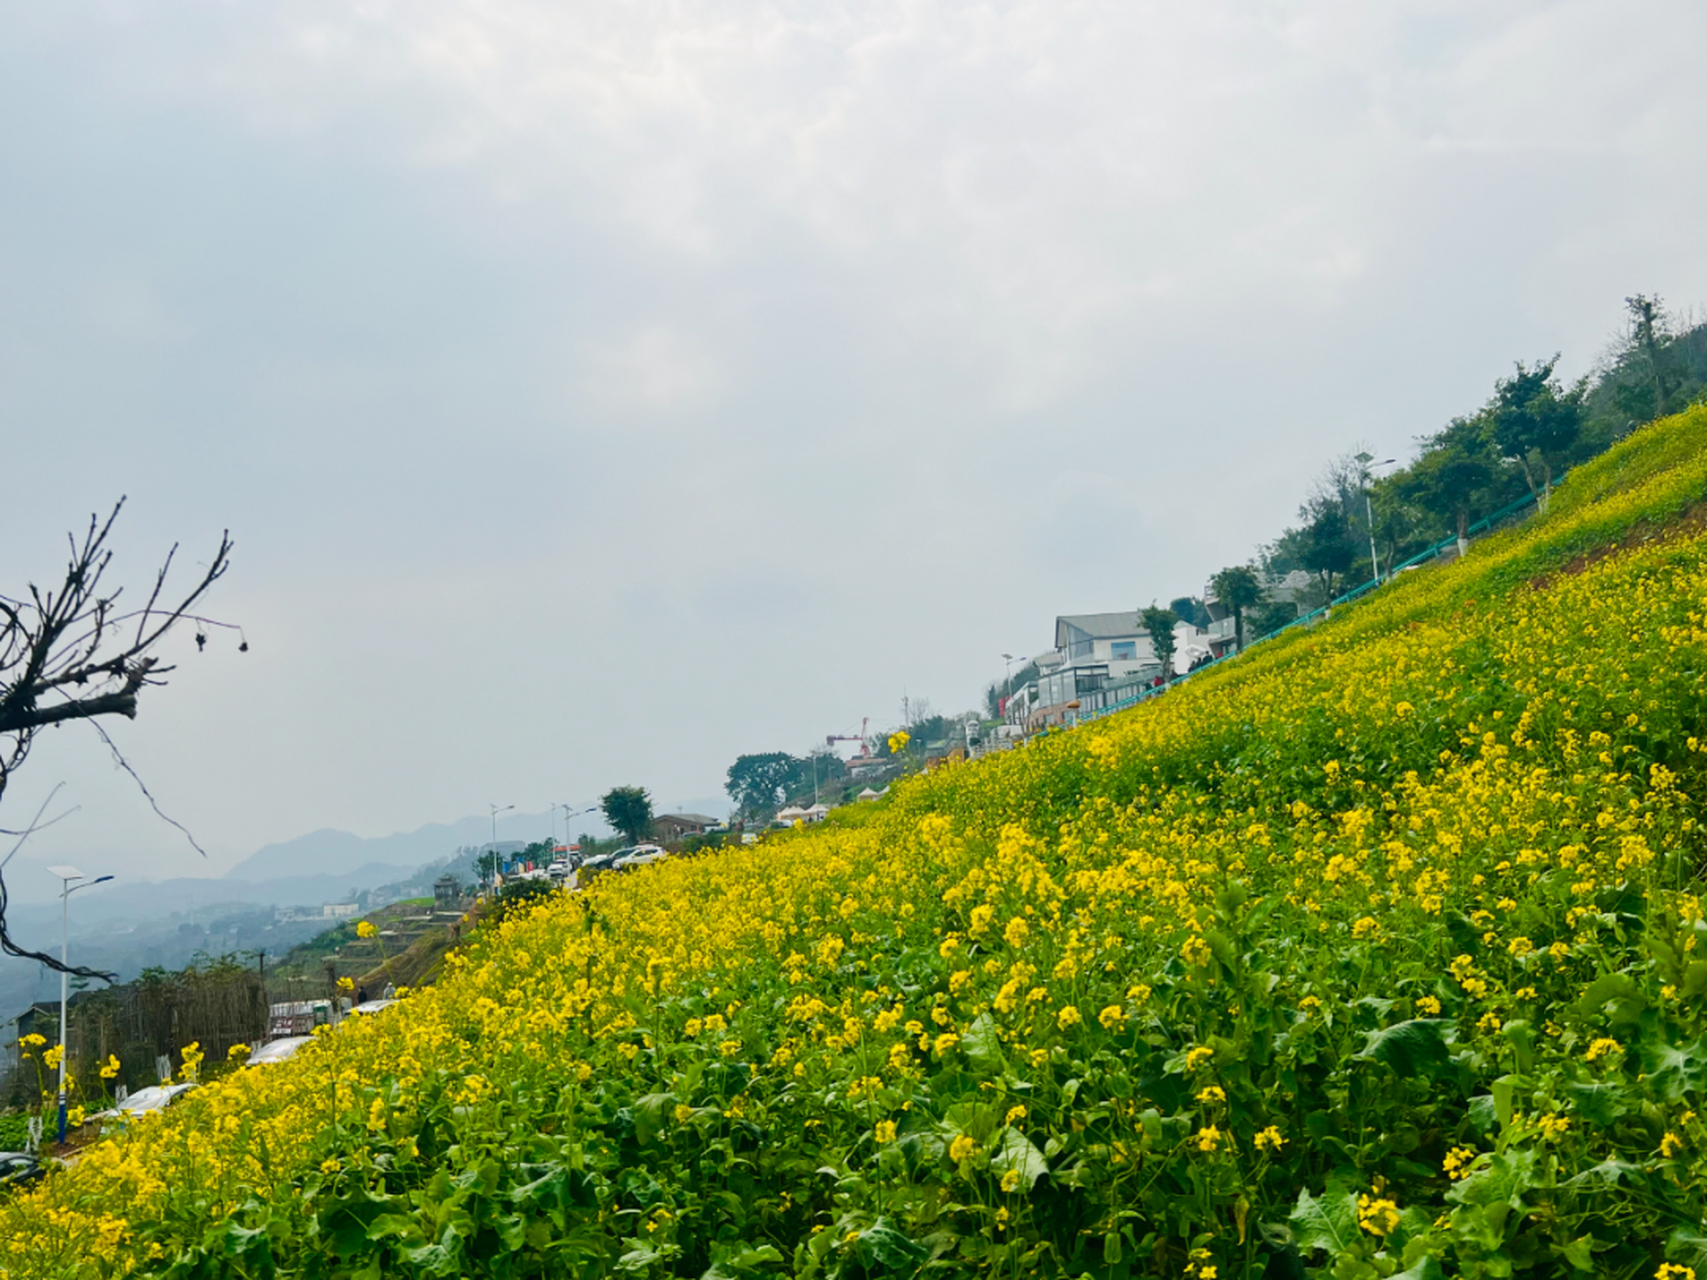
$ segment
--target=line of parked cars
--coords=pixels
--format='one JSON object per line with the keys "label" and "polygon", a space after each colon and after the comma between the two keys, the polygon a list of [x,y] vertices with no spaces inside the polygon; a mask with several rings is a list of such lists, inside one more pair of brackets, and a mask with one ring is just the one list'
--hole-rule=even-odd
{"label": "line of parked cars", "polygon": [[660,845],[643,843],[624,847],[605,853],[590,856],[579,864],[577,871],[590,871],[623,870],[656,862],[666,858],[670,855]]}
{"label": "line of parked cars", "polygon": [[548,880],[558,886],[574,890],[580,887],[581,873],[622,870],[659,861],[671,855],[657,844],[643,843],[589,856],[573,864],[568,859],[559,859],[546,867],[512,874],[508,880]]}

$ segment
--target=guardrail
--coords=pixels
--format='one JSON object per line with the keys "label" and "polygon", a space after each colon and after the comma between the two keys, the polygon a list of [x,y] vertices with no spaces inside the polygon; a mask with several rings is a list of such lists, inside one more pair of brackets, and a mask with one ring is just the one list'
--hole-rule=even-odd
{"label": "guardrail", "polygon": [[[1427,562],[1458,546],[1458,536],[1452,535],[1412,556],[1380,576],[1353,588],[1323,605],[1274,630],[1252,640],[1241,650],[1229,653],[1175,677],[1162,685],[1137,689],[1131,697],[1077,717],[1077,724],[1099,719],[1161,695],[1185,680],[1235,658],[1252,647],[1300,626],[1308,626],[1328,616],[1334,608],[1356,601],[1403,572]],[[1466,541],[1473,541],[1488,534],[1538,504],[1538,495],[1531,494],[1505,506],[1466,528]]]}

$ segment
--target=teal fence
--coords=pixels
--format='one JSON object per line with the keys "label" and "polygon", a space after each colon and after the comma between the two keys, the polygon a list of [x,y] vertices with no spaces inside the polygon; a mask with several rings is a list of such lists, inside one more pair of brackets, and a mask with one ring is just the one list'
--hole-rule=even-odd
{"label": "teal fence", "polygon": [[[1408,569],[1416,567],[1434,559],[1457,546],[1458,540],[1454,534],[1421,551],[1389,570],[1386,574],[1350,589],[1327,604],[1300,616],[1282,627],[1251,640],[1245,647],[1246,652],[1253,646],[1300,626],[1309,626],[1326,617],[1332,609],[1356,601]],[[1105,717],[1162,694],[1179,683],[1238,656],[1236,651],[1208,662],[1161,685],[1135,684],[1130,696],[1121,696],[1109,704],[1079,716],[1080,723]],[[1469,526],[1466,536],[1472,541],[1524,516],[1538,501],[1532,493],[1502,508]]]}

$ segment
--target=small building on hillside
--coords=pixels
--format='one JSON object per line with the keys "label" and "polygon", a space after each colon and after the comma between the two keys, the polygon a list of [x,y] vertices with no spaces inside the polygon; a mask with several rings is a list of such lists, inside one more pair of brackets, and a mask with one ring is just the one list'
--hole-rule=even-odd
{"label": "small building on hillside", "polygon": [[667,813],[655,816],[652,821],[653,837],[661,843],[673,843],[689,835],[698,835],[724,824],[718,819],[709,815],[690,813]]}
{"label": "small building on hillside", "polygon": [[25,1035],[38,1034],[43,1036],[48,1047],[59,1042],[58,1022],[60,1011],[57,1002],[36,1002],[0,1027],[0,1073],[14,1071],[20,1066],[19,1042]]}
{"label": "small building on hillside", "polygon": [[452,875],[446,873],[437,879],[432,886],[436,908],[448,910],[455,909],[460,903],[462,896],[462,887]]}

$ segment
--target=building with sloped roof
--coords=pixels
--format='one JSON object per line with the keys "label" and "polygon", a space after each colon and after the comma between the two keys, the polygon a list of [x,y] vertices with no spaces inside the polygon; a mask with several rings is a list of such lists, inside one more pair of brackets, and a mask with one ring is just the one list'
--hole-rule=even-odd
{"label": "building with sloped roof", "polygon": [[654,838],[664,843],[671,843],[690,835],[702,834],[711,829],[723,825],[722,820],[709,815],[690,813],[667,813],[656,815],[652,821],[652,832]]}

